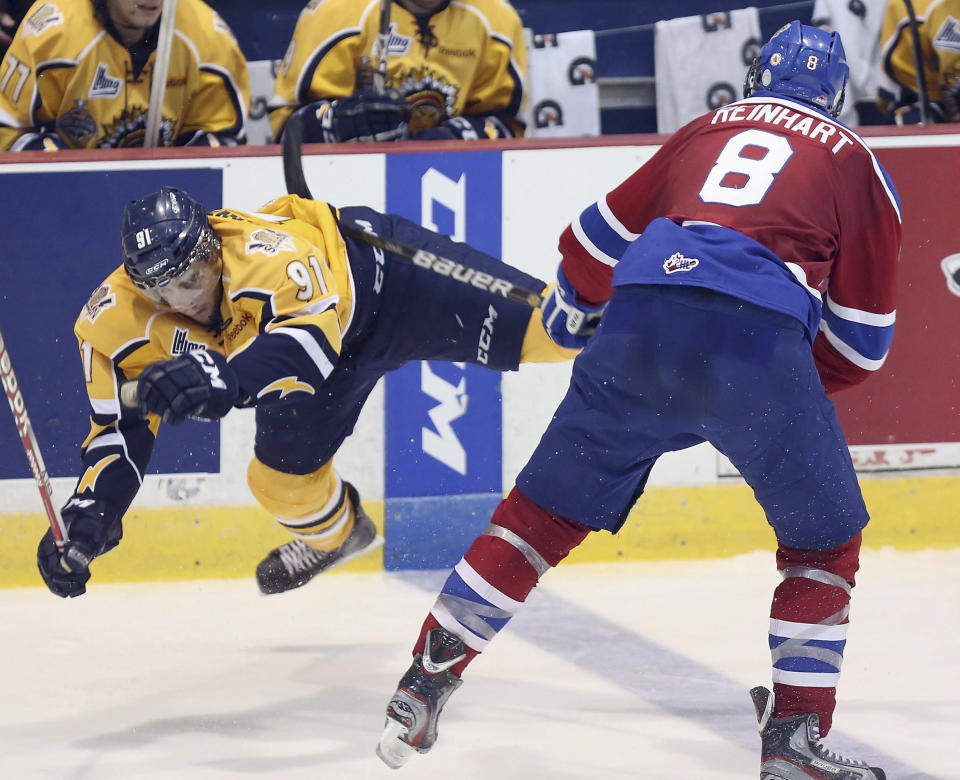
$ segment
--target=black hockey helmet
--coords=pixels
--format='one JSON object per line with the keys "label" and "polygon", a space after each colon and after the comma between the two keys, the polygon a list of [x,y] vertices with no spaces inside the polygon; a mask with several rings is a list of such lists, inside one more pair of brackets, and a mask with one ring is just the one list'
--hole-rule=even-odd
{"label": "black hockey helmet", "polygon": [[191,316],[207,308],[204,301],[220,282],[221,264],[221,239],[211,227],[203,206],[182,190],[168,186],[142,199],[129,202],[123,209],[121,235],[125,269],[132,282],[147,297],[159,304]]}
{"label": "black hockey helmet", "polygon": [[210,230],[205,209],[184,191],[166,186],[142,199],[129,202],[123,209],[121,233],[125,267],[134,284],[141,289],[162,286],[170,280],[184,272],[194,259],[193,254],[205,232]]}

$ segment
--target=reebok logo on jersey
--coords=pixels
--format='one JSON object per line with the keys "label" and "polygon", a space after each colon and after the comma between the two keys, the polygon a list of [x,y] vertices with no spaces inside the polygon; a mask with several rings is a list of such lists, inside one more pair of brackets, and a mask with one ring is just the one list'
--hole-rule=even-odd
{"label": "reebok logo on jersey", "polygon": [[948,16],[936,34],[933,40],[933,46],[935,49],[956,52],[960,52],[960,24],[953,16]]}
{"label": "reebok logo on jersey", "polygon": [[108,65],[101,62],[97,67],[88,95],[89,98],[112,98],[119,95],[122,83],[121,79],[110,76]]}
{"label": "reebok logo on jersey", "polygon": [[699,259],[685,257],[682,253],[678,252],[672,255],[663,263],[663,267],[666,273],[670,274],[678,272],[685,272],[693,270],[700,263]]}

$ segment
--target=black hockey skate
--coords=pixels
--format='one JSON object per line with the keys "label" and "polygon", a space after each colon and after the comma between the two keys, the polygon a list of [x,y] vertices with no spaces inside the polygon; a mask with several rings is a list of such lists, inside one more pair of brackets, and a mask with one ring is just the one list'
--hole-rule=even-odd
{"label": "black hockey skate", "polygon": [[773,711],[773,692],[763,687],[755,687],[749,691],[756,710],[762,743],[760,779],[765,780],[857,780],[887,780],[884,771],[865,763],[840,756],[827,749],[820,743],[819,716],[813,713],[777,718],[770,717]]}
{"label": "black hockey skate", "polygon": [[273,550],[257,567],[256,578],[261,592],[265,594],[275,594],[301,587],[317,575],[342,565],[371,551],[383,544],[383,537],[379,536],[372,520],[362,509],[356,489],[348,483],[344,483],[355,512],[354,528],[345,541],[336,549],[327,551],[315,549],[303,541],[296,539]]}
{"label": "black hockey skate", "polygon": [[437,740],[437,722],[443,707],[450,696],[462,684],[461,680],[448,670],[465,657],[464,644],[459,638],[442,628],[434,628],[428,633],[424,654],[415,656],[413,663],[400,681],[397,689],[387,707],[385,727],[376,750],[378,756],[389,766],[395,769],[400,768],[414,752],[427,753]]}

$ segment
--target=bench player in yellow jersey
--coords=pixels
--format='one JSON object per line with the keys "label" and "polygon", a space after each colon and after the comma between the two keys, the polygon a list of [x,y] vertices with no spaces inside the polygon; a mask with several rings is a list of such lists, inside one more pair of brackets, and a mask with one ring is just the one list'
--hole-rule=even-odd
{"label": "bench player in yellow jersey", "polygon": [[386,54],[385,95],[369,90],[369,64],[380,61],[374,45],[379,27],[381,0],[312,0],[302,11],[276,81],[275,93],[269,104],[271,126],[277,139],[294,111],[303,118],[304,140],[310,142],[476,139],[522,136],[523,123],[519,116],[525,95],[526,57],[520,18],[507,0],[393,0],[390,6],[390,31]]}
{"label": "bench player in yellow jersey", "polygon": [[[88,562],[120,543],[123,516],[142,483],[159,425],[191,418],[218,420],[235,407],[256,406],[255,456],[248,469],[248,482],[257,500],[295,537],[261,562],[256,577],[263,593],[277,593],[303,585],[315,575],[374,549],[382,540],[361,507],[357,491],[336,473],[331,459],[352,430],[368,395],[382,375],[414,359],[478,362],[498,371],[515,370],[520,362],[553,362],[572,358],[576,349],[558,347],[546,333],[539,310],[407,262],[348,236],[351,227],[441,255],[485,274],[540,292],[544,283],[483,253],[398,217],[362,207],[336,209],[326,203],[285,195],[252,214],[222,208],[209,213],[184,191],[168,187],[125,206],[122,222],[124,261],[92,295],[75,324],[91,409],[91,430],[81,449],[83,471],[62,513],[71,540],[64,554],[65,568],[49,530],[41,541],[37,555],[41,574],[51,591],[63,597],[82,595],[89,576]],[[121,388],[135,378],[139,407],[122,404]],[[479,343],[492,307],[498,327],[480,349]]]}
{"label": "bench player in yellow jersey", "polygon": [[[914,0],[912,7],[916,17],[917,44],[920,48],[930,112],[929,120],[933,122],[960,122],[960,0]],[[881,110],[892,116],[897,124],[905,125],[921,123],[919,80],[910,15],[905,0],[888,0],[884,13],[881,32],[882,71],[880,79],[878,104]]]}
{"label": "bench player in yellow jersey", "polygon": [[[37,0],[23,19],[0,67],[0,150],[54,150],[66,148],[102,148],[143,147],[157,47],[162,0]],[[245,119],[249,103],[249,81],[245,58],[227,25],[203,0],[178,0],[159,134],[159,146],[215,146],[245,143]]]}

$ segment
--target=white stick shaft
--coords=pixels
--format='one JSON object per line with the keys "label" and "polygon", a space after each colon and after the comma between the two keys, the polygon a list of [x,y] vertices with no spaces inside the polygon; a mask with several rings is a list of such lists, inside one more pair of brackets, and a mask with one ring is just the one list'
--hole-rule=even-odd
{"label": "white stick shaft", "polygon": [[13,370],[12,363],[1,333],[0,336],[0,376],[29,465],[40,493],[42,502],[56,543],[61,550],[67,540],[67,532],[61,516],[55,507],[55,502],[51,484],[32,425],[29,418],[21,390]]}
{"label": "white stick shaft", "polygon": [[169,67],[170,54],[175,27],[177,0],[163,0],[163,5],[157,46],[151,80],[151,85],[144,144],[145,148],[154,148],[158,146],[160,126],[162,118],[164,96]]}

